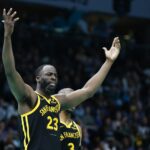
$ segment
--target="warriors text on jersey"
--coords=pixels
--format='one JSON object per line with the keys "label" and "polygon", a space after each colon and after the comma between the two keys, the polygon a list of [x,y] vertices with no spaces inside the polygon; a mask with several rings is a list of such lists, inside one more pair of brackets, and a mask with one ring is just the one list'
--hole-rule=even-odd
{"label": "warriors text on jersey", "polygon": [[80,142],[81,138],[80,140],[81,135],[80,137],[80,132],[78,127],[76,123],[73,121],[68,125],[64,124],[66,123],[61,122],[60,125],[60,138],[62,150],[79,150],[80,148]]}
{"label": "warriors text on jersey", "polygon": [[24,114],[20,116],[21,128],[21,141],[23,144],[23,150],[51,150],[55,149],[56,150],[60,150],[60,144],[59,135],[60,137],[59,128],[59,115],[58,117],[60,110],[60,104],[57,99],[53,96],[49,99],[37,93],[38,99],[36,104],[33,110]]}

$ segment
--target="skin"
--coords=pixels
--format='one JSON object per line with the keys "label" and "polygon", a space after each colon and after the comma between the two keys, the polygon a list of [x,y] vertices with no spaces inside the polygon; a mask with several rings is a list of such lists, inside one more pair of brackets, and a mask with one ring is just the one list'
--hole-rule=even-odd
{"label": "skin", "polygon": [[[13,33],[15,23],[20,19],[15,17],[17,13],[17,12],[12,10],[12,7],[7,13],[5,9],[3,10],[3,14],[4,32],[4,41],[2,54],[2,58],[6,76],[11,91],[16,99],[18,103],[18,112],[21,114],[25,113],[33,109],[37,100],[37,96],[35,92],[31,86],[25,83],[20,75],[17,70],[16,70],[14,57],[12,47],[11,37]],[[92,76],[85,84],[82,88],[67,94],[56,94],[55,96],[59,101],[61,105],[61,109],[64,110],[74,107],[75,107],[87,99],[88,99],[93,96],[101,85],[108,73],[112,65],[117,58],[119,54],[120,50],[120,42],[118,37],[117,37],[113,40],[111,48],[109,50],[105,47],[103,48],[105,53],[106,59],[104,63],[95,75]],[[58,81],[57,74],[55,67],[50,65],[45,65],[47,66],[44,66],[40,73],[36,78],[37,85],[36,87],[36,91],[48,98],[53,94]],[[48,84],[46,85],[45,83],[49,83],[49,86]]]}
{"label": "skin", "polygon": [[[68,125],[69,124],[73,121],[71,117],[71,113],[73,112],[75,108],[70,108],[69,111],[63,110],[65,111],[61,111],[59,116],[60,120],[61,123],[61,121]],[[57,93],[62,94],[68,94],[74,91],[73,89],[69,88],[65,88],[61,90]],[[82,131],[81,127],[77,124],[80,134],[80,145],[81,147],[81,143],[82,139],[81,141],[82,137]]]}

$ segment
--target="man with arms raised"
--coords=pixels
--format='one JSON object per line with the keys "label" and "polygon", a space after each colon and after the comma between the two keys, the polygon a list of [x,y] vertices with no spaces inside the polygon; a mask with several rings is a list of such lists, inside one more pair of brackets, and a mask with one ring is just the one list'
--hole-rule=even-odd
{"label": "man with arms raised", "polygon": [[72,92],[68,94],[58,95],[54,95],[55,88],[57,83],[57,73],[55,67],[50,65],[44,65],[39,67],[36,71],[36,80],[37,84],[36,89],[36,93],[33,88],[25,83],[20,75],[17,71],[15,66],[15,62],[13,54],[11,39],[12,34],[14,30],[14,26],[15,22],[19,20],[19,18],[15,18],[16,14],[16,11],[12,12],[12,7],[7,13],[5,9],[3,11],[4,35],[4,41],[2,54],[2,58],[7,79],[10,89],[17,101],[18,105],[18,111],[20,115],[20,124],[22,129],[21,132],[21,141],[23,144],[23,150],[53,150],[55,147],[55,150],[59,150],[61,146],[59,139],[59,130],[58,126],[59,120],[59,114],[60,110],[65,110],[74,107],[78,105],[87,99],[93,96],[104,80],[110,69],[112,65],[118,56],[120,51],[120,42],[118,37],[114,39],[110,50],[103,48],[106,56],[106,60],[98,72],[92,77],[86,83],[82,88]]}

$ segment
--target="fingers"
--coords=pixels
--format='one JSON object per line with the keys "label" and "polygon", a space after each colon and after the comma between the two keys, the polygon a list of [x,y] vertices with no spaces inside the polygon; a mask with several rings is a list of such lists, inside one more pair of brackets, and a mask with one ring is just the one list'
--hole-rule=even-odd
{"label": "fingers", "polygon": [[116,42],[120,41],[119,40],[119,37],[115,37],[113,41],[112,46],[115,47]]}
{"label": "fingers", "polygon": [[117,41],[116,45],[119,49],[121,47],[120,40],[118,40],[118,43]]}
{"label": "fingers", "polygon": [[119,37],[115,37],[113,41],[112,46],[117,48],[120,49],[121,47]]}
{"label": "fingers", "polygon": [[12,11],[12,8],[10,8],[7,14],[8,17],[11,13]]}
{"label": "fingers", "polygon": [[3,17],[6,16],[6,9],[3,9]]}
{"label": "fingers", "polygon": [[15,22],[17,22],[19,19],[19,17],[18,17],[13,20]]}
{"label": "fingers", "polygon": [[10,20],[14,22],[18,21],[19,20],[18,16],[17,18],[14,18],[17,13],[15,10],[13,13],[12,9],[13,10],[11,7],[7,13],[6,14],[6,10],[4,7],[3,12],[3,17],[5,19],[1,21],[4,22],[7,20],[8,21],[9,20],[10,22]]}
{"label": "fingers", "polygon": [[12,19],[16,14],[17,12],[16,11],[11,15]]}
{"label": "fingers", "polygon": [[119,50],[120,48],[121,47],[119,37],[117,40],[116,38],[115,47],[117,47]]}

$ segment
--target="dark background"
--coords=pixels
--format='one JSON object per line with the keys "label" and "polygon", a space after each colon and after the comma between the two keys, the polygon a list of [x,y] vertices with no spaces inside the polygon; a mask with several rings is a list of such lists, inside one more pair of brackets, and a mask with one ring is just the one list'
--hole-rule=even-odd
{"label": "dark background", "polygon": [[[150,19],[144,17],[134,17],[129,15],[132,10],[130,1],[118,0],[112,1],[112,7],[115,13],[109,13],[98,11],[91,11],[85,12],[77,9],[79,7],[72,7],[68,9],[61,7],[56,7],[49,5],[29,3],[28,2],[4,1],[0,0],[0,12],[2,15],[2,9],[12,7],[18,11],[18,15],[21,19],[16,23],[13,38],[13,48],[16,64],[16,68],[23,78],[25,82],[29,84],[35,88],[34,71],[39,65],[46,64],[53,64],[57,69],[59,78],[59,82],[56,93],[60,89],[66,87],[70,87],[74,89],[82,88],[84,84],[93,74],[97,72],[105,60],[105,56],[102,47],[105,46],[109,48],[114,37],[119,35],[121,42],[121,52],[119,57],[115,63],[103,84],[93,98],[88,100],[76,108],[74,115],[74,119],[83,127],[83,137],[82,144],[84,150],[149,150],[150,148],[150,60]],[[17,110],[17,104],[9,89],[4,73],[1,56],[0,58],[0,150],[19,150],[20,145],[18,133]],[[3,36],[3,24],[0,22],[0,52],[2,52]],[[89,3],[86,1],[70,1],[85,6]],[[100,4],[103,5],[103,0]],[[142,9],[138,11],[144,11]]]}

